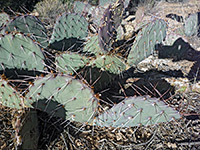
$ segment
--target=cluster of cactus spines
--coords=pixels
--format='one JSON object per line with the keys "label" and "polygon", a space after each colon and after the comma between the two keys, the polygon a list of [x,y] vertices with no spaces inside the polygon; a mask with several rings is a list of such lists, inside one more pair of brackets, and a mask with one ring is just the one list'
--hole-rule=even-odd
{"label": "cluster of cactus spines", "polygon": [[4,29],[4,32],[11,32],[15,31],[17,32],[21,32],[27,35],[28,35],[42,47],[44,47],[44,48],[48,46],[48,40],[47,31],[43,24],[37,17],[30,15],[21,15],[23,16],[18,16],[11,20],[10,21],[6,26]]}
{"label": "cluster of cactus spines", "polygon": [[128,56],[128,61],[127,59],[128,64],[133,65],[135,65],[153,53],[155,49],[155,45],[161,42],[165,38],[166,34],[166,30],[167,26],[165,22],[165,21],[157,19],[149,23],[143,28],[139,32],[137,35],[130,52]]}
{"label": "cluster of cactus spines", "polygon": [[185,23],[184,30],[185,28],[185,34],[188,36],[192,36],[196,35],[200,37],[200,12],[194,14],[192,14],[187,17],[189,18],[186,18]]}
{"label": "cluster of cactus spines", "polygon": [[38,71],[43,70],[44,66],[45,66],[44,63],[45,58],[42,51],[40,47],[33,42],[29,37],[19,33],[15,34],[9,33],[11,34],[2,35],[0,38],[0,70],[11,69],[19,69],[36,70]]}
{"label": "cluster of cactus spines", "polygon": [[[84,16],[81,16],[78,14],[63,13],[56,21],[53,31],[53,33],[50,40],[50,44],[52,44],[52,46],[58,50],[60,49],[67,50],[72,47],[76,44],[76,40],[85,40],[88,34],[88,23]],[[66,40],[62,45],[58,47],[57,44],[58,42]],[[71,39],[72,43],[68,44]],[[73,40],[74,38],[75,42],[73,44]]]}
{"label": "cluster of cactus spines", "polygon": [[55,61],[56,63],[57,69],[59,72],[63,72],[67,74],[74,74],[74,72],[75,72],[79,69],[84,67],[88,62],[89,64],[89,59],[87,57],[83,56],[77,53],[67,52],[61,55],[57,56]]}
{"label": "cluster of cactus spines", "polygon": [[96,113],[98,104],[98,100],[95,96],[91,88],[90,88],[80,80],[79,80],[67,75],[62,75],[62,74],[55,76],[51,74],[44,77],[39,77],[34,81],[33,85],[30,86],[28,94],[26,96],[27,98],[34,106],[36,108],[49,113],[50,114],[63,118],[67,120],[82,122],[83,123],[90,122],[93,118]]}
{"label": "cluster of cactus spines", "polygon": [[10,18],[8,14],[4,13],[0,13],[0,31],[2,27],[8,22]]}
{"label": "cluster of cactus spines", "polygon": [[162,101],[156,98],[151,98],[147,96],[140,96],[138,97],[129,97],[125,99],[121,102],[115,105],[110,109],[97,117],[94,121],[94,125],[109,127],[124,127],[137,126],[140,124],[145,125],[145,126],[169,121],[173,119],[177,119],[181,117],[180,116],[179,113],[170,107],[168,106]]}
{"label": "cluster of cactus spines", "polygon": [[23,96],[18,93],[10,84],[9,86],[9,81],[6,80],[4,76],[3,75],[0,79],[0,103],[5,106],[12,108],[16,108],[19,109],[27,107],[31,107],[31,104],[23,98]]}

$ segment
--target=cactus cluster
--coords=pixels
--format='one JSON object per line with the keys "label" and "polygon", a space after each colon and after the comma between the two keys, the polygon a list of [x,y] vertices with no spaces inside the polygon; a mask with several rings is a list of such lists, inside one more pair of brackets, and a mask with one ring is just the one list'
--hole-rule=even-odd
{"label": "cactus cluster", "polygon": [[[117,43],[122,41],[117,40],[117,29],[121,24],[126,5],[123,0],[116,0],[108,1],[102,0],[97,7],[81,2],[74,3],[82,9],[73,8],[76,13],[67,13],[65,12],[58,17],[55,24],[51,35],[47,37],[47,31],[44,25],[37,17],[29,15],[18,16],[8,22],[3,29],[3,34],[0,38],[0,70],[5,72],[9,69],[28,70],[35,70],[40,72],[41,76],[32,76],[32,80],[27,87],[26,91],[19,92],[14,90],[8,83],[9,79],[5,80],[1,79],[0,96],[0,102],[6,106],[19,109],[25,107],[32,107],[67,120],[85,123],[93,123],[102,126],[126,127],[135,126],[139,123],[146,125],[147,120],[148,121],[154,124],[161,122],[169,121],[173,114],[175,118],[180,118],[178,112],[173,110],[164,103],[154,98],[135,97],[126,98],[120,103],[109,110],[98,116],[99,107],[101,107],[99,95],[96,91],[98,91],[116,76],[134,65],[136,65],[154,52],[156,44],[161,42],[165,38],[167,27],[166,22],[161,19],[154,19],[137,31],[135,35],[123,43],[129,49],[125,50],[126,58],[117,50],[122,47],[113,46]],[[97,27],[96,33],[92,33],[88,30],[91,24]],[[152,112],[148,120],[149,115],[148,111]],[[92,14],[89,17],[85,14]],[[50,74],[48,69],[52,69]],[[46,59],[51,65],[47,64]],[[102,11],[97,13],[98,9]],[[56,53],[52,52],[52,48]],[[95,85],[99,86],[93,87]]]}

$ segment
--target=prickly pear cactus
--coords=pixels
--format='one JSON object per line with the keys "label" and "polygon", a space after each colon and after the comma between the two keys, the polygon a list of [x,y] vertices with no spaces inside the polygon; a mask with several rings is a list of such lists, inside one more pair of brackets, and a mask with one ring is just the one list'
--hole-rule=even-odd
{"label": "prickly pear cactus", "polygon": [[99,45],[98,35],[97,35],[90,37],[85,43],[85,45],[83,49],[83,52],[87,54],[85,55],[89,54],[92,54],[97,55],[102,54],[103,56],[104,52],[105,51],[102,51]]}
{"label": "prickly pear cactus", "polygon": [[65,75],[57,75],[56,77],[53,75],[48,75],[44,77],[38,77],[33,84],[29,89],[29,92],[26,96],[29,102],[33,103],[33,106],[36,108],[49,113],[50,115],[54,115],[63,118],[67,120],[78,121],[83,123],[88,122],[90,122],[96,113],[98,100],[97,99],[94,95],[92,90],[86,85],[81,81],[73,78],[73,77]]}
{"label": "prickly pear cactus", "polygon": [[97,117],[94,121],[94,125],[96,125],[106,127],[129,127],[138,126],[139,124],[146,125],[156,124],[161,122],[165,122],[169,121],[173,118],[180,118],[180,116],[178,112],[168,106],[163,102],[156,98],[151,98],[147,96],[140,96],[138,97],[130,97],[125,99],[125,100],[118,104],[114,106],[109,110]]}
{"label": "prickly pear cactus", "polygon": [[111,51],[112,49],[112,45],[115,41],[117,36],[116,31],[120,24],[121,24],[123,11],[124,9],[123,1],[122,0],[118,0],[117,2],[112,5],[109,5],[107,9],[105,10],[100,26],[98,34],[99,36],[99,44],[102,50],[107,51]]}
{"label": "prickly pear cactus", "polygon": [[135,65],[146,58],[153,53],[155,49],[155,45],[161,42],[165,38],[166,34],[166,30],[167,26],[164,20],[154,20],[148,24],[143,28],[139,31],[138,35],[137,35],[127,59],[128,64],[132,66],[133,65]]}
{"label": "prickly pear cactus", "polygon": [[112,49],[112,44],[114,43],[116,36],[116,30],[114,26],[114,23],[112,19],[111,5],[109,5],[109,7],[105,10],[101,25],[99,29],[98,36],[99,34],[99,44],[102,50],[105,51],[111,51]]}
{"label": "prickly pear cactus", "polygon": [[4,80],[1,77],[0,80],[0,103],[5,106],[12,108],[15,108],[20,109],[26,107],[31,107],[31,104],[22,97],[13,87],[9,85],[8,81]]}
{"label": "prickly pear cactus", "polygon": [[111,8],[112,12],[112,17],[115,28],[116,30],[118,28],[122,21],[122,17],[124,10],[124,5],[123,0],[117,0],[112,6]]}
{"label": "prickly pear cactus", "polygon": [[103,7],[107,8],[109,4],[112,4],[116,2],[116,0],[99,0],[99,4],[102,8]]}
{"label": "prickly pear cactus", "polygon": [[76,13],[84,15],[85,16],[93,14],[92,13],[95,8],[95,7],[86,2],[76,1],[75,1],[73,5],[73,9]]}
{"label": "prickly pear cactus", "polygon": [[199,32],[198,34],[198,29],[199,31],[200,32],[200,18],[199,20],[200,16],[200,12],[198,13],[192,14],[185,20],[185,24],[184,29],[185,27],[185,34],[188,36],[198,35],[197,34],[200,36],[200,34]]}
{"label": "prickly pear cactus", "polygon": [[[53,30],[53,33],[50,40],[50,44],[51,44],[53,48],[58,49],[68,50],[71,46],[73,48],[75,44],[77,44],[78,41],[76,40],[82,40],[84,41],[88,34],[88,23],[85,17],[81,16],[77,14],[73,14],[63,13],[57,20]],[[61,45],[58,44],[61,42]]]}
{"label": "prickly pear cactus", "polygon": [[43,53],[38,45],[37,45],[28,37],[21,34],[8,34],[1,37],[0,38],[0,70],[5,70],[6,68],[11,69],[19,69],[36,70],[38,71],[43,70],[44,66],[44,58],[45,60]]}
{"label": "prickly pear cactus", "polygon": [[89,66],[100,68],[103,71],[109,71],[107,72],[115,74],[119,74],[123,71],[126,70],[126,66],[127,67],[124,61],[116,56],[112,55],[98,55],[96,58],[91,60]]}
{"label": "prickly pear cactus", "polygon": [[1,27],[7,23],[8,20],[9,22],[9,15],[5,13],[0,13],[0,30],[1,28]]}
{"label": "prickly pear cactus", "polygon": [[68,52],[66,53],[65,53],[61,55],[56,57],[56,62],[57,70],[59,70],[61,72],[65,72],[67,74],[72,74],[78,70],[79,69],[83,67],[88,63],[89,63],[89,59],[84,56],[79,55],[81,54]]}
{"label": "prickly pear cactus", "polygon": [[43,24],[37,17],[29,15],[23,15],[25,16],[20,16],[16,17],[8,23],[5,29],[4,28],[4,32],[8,31],[9,32],[15,31],[24,33],[24,34],[28,35],[34,40],[41,46],[43,47],[47,47],[48,45],[48,40],[47,31]]}

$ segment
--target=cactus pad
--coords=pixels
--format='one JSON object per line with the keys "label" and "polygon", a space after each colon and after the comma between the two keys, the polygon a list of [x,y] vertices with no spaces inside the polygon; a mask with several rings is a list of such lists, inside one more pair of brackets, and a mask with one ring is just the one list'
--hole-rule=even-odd
{"label": "cactus pad", "polygon": [[5,13],[0,13],[0,30],[2,26],[5,25],[8,20],[9,22],[9,15]]}
{"label": "cactus pad", "polygon": [[173,118],[180,118],[180,116],[178,112],[173,109],[169,107],[163,102],[157,99],[158,98],[153,98],[141,96],[137,97],[130,97],[125,99],[125,100],[118,104],[114,106],[109,110],[99,116],[94,120],[94,124],[99,126],[103,126],[110,127],[110,126],[115,127],[130,127],[137,126],[140,124],[147,125],[156,124],[162,122],[170,121]]}
{"label": "cactus pad", "polygon": [[110,4],[112,4],[116,2],[116,0],[99,0],[99,5],[102,7],[106,7]]}
{"label": "cactus pad", "polygon": [[139,32],[134,42],[131,50],[128,56],[128,60],[127,61],[130,66],[135,65],[146,58],[154,52],[156,44],[162,42],[166,35],[166,24],[164,20],[154,20],[148,24],[143,28]]}
{"label": "cactus pad", "polygon": [[8,84],[8,82],[0,78],[0,103],[5,106],[12,108],[15,108],[20,109],[26,107],[31,107],[31,105],[27,102],[29,101],[24,100],[24,98],[13,88]]}
{"label": "cactus pad", "polygon": [[39,78],[35,80],[34,85],[30,86],[29,93],[26,95],[30,102],[32,102],[35,107],[36,108],[46,112],[52,115],[54,115],[65,119],[68,120],[83,122],[87,122],[91,121],[91,120],[95,114],[97,107],[97,99],[94,95],[92,90],[80,80],[77,80],[70,76],[64,75],[57,75],[56,77],[53,75],[48,75],[44,77],[39,77]]}
{"label": "cactus pad", "polygon": [[0,38],[0,70],[5,70],[6,68],[11,69],[15,69],[15,68],[19,69],[36,70],[38,71],[43,70],[44,66],[44,62],[43,60],[45,59],[43,54],[39,46],[34,43],[30,38],[21,34],[16,34],[14,35],[12,34],[8,34]]}
{"label": "cactus pad", "polygon": [[115,74],[119,74],[123,71],[126,70],[126,66],[127,67],[124,61],[116,56],[110,55],[98,55],[97,58],[96,58],[92,60],[91,61],[89,65],[93,67],[95,67],[99,68],[103,71],[109,71],[107,72]]}
{"label": "cactus pad", "polygon": [[111,9],[112,13],[112,19],[116,30],[118,28],[122,21],[122,17],[124,8],[124,5],[123,0],[118,0],[112,5]]}
{"label": "cactus pad", "polygon": [[[76,40],[85,40],[88,34],[88,23],[86,19],[84,17],[77,14],[70,14],[64,13],[59,17],[57,18],[56,23],[53,30],[53,33],[50,40],[50,44],[52,44],[52,48],[53,47],[57,49],[62,49],[66,50],[75,45],[78,41]],[[62,42],[63,40],[63,44],[60,46],[59,47],[57,46],[59,42]],[[70,42],[72,43],[69,43]]]}
{"label": "cactus pad", "polygon": [[95,7],[86,2],[76,1],[75,1],[73,5],[73,9],[76,13],[81,14],[85,16],[87,15],[91,15],[92,13],[92,11]]}
{"label": "cactus pad", "polygon": [[63,54],[57,57],[56,58],[56,62],[57,70],[59,70],[61,72],[66,72],[68,74],[72,74],[79,69],[83,67],[89,62],[87,58],[83,56],[80,55],[80,54],[68,52],[68,53]]}
{"label": "cactus pad", "polygon": [[27,35],[31,35],[30,36],[33,40],[37,41],[40,46],[45,47],[49,46],[48,45],[48,40],[47,31],[43,24],[42,23],[37,17],[29,15],[24,15],[26,16],[19,16],[10,21],[7,25],[4,31],[12,32],[13,31],[21,32]]}
{"label": "cactus pad", "polygon": [[198,33],[198,30],[200,30],[200,12],[197,13],[193,14],[191,14],[185,21],[185,27],[184,25],[185,30],[185,34],[188,36],[193,36],[199,34],[200,37],[200,33]]}
{"label": "cactus pad", "polygon": [[102,50],[107,51],[111,51],[112,49],[112,45],[115,40],[116,35],[116,31],[114,25],[114,23],[111,17],[112,17],[111,5],[109,5],[109,7],[105,10],[101,25],[99,29],[98,36],[99,34],[99,46],[100,46]]}
{"label": "cactus pad", "polygon": [[98,35],[96,35],[87,40],[87,42],[85,42],[85,47],[84,45],[83,52],[85,52],[87,54],[92,54],[96,55],[101,54],[105,54],[103,52],[105,51],[101,51],[101,49],[98,43],[99,42],[98,39]]}

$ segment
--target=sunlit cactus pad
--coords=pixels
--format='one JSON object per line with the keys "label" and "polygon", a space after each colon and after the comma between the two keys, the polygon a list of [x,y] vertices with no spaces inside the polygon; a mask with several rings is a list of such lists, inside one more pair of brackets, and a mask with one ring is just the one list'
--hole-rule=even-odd
{"label": "sunlit cactus pad", "polygon": [[87,37],[88,33],[88,23],[84,16],[82,16],[78,14],[63,13],[62,15],[57,18],[50,41],[51,44],[55,44],[57,42],[64,40],[72,39],[72,38],[80,40],[83,40]]}
{"label": "sunlit cactus pad", "polygon": [[99,5],[102,7],[108,7],[109,4],[112,4],[116,2],[116,0],[99,0]]}
{"label": "sunlit cactus pad", "polygon": [[5,13],[0,13],[0,28],[1,30],[1,26],[5,25],[8,20],[9,22],[9,15]]}
{"label": "sunlit cactus pad", "polygon": [[101,49],[98,43],[99,42],[98,39],[98,35],[94,35],[96,36],[93,36],[86,41],[85,44],[85,45],[83,49],[83,53],[84,52],[87,54],[92,54],[96,55],[100,54],[104,54],[104,51],[101,51]]}
{"label": "sunlit cactus pad", "polygon": [[23,109],[21,108],[27,107],[31,107],[31,105],[27,102],[29,101],[24,100],[24,98],[13,88],[8,84],[8,82],[0,78],[0,103],[5,106],[12,108]]}
{"label": "sunlit cactus pad", "polygon": [[124,61],[116,56],[110,55],[98,55],[95,59],[91,60],[89,65],[93,67],[96,67],[102,70],[103,71],[109,71],[107,72],[115,74],[119,74],[123,71],[126,70],[126,66],[127,67]]}
{"label": "sunlit cactus pad", "polygon": [[139,124],[146,125],[156,124],[162,122],[167,122],[174,118],[180,118],[180,117],[179,113],[172,108],[168,106],[162,101],[156,98],[151,98],[147,96],[140,96],[138,97],[131,97],[127,98],[120,103],[114,106],[109,110],[97,117],[94,121],[94,125],[109,127],[111,126],[114,127],[129,127],[138,126]]}
{"label": "sunlit cactus pad", "polygon": [[86,15],[92,15],[93,11],[92,13],[93,9],[95,9],[95,7],[86,2],[76,1],[75,1],[73,5],[73,9],[76,13]]}
{"label": "sunlit cactus pad", "polygon": [[200,33],[198,33],[200,29],[200,18],[199,20],[200,16],[200,12],[196,13],[195,13],[188,16],[188,18],[186,18],[185,23],[184,30],[185,28],[185,34],[188,36],[192,36],[196,35],[200,36]]}
{"label": "sunlit cactus pad", "polygon": [[81,54],[68,52],[66,53],[65,53],[61,55],[56,57],[56,66],[58,71],[67,73],[68,74],[72,74],[78,70],[79,69],[85,66],[89,61],[86,57],[79,55]]}
{"label": "sunlit cactus pad", "polygon": [[30,38],[21,34],[6,34],[8,35],[1,36],[0,39],[0,70],[5,70],[6,68],[11,69],[15,69],[15,68],[19,69],[36,70],[43,70],[44,66],[44,56],[39,46],[34,43]]}
{"label": "sunlit cactus pad", "polygon": [[30,88],[28,93],[27,95],[27,99],[32,103],[35,108],[39,109],[48,113],[51,115],[57,116],[63,118],[67,120],[78,121],[83,123],[91,121],[96,112],[97,106],[98,104],[97,99],[94,95],[92,90],[86,85],[81,81],[73,78],[73,77],[65,75],[57,75],[56,77],[53,75],[48,75],[44,77],[38,77]]}
{"label": "sunlit cactus pad", "polygon": [[6,31],[10,32],[14,31],[21,32],[27,35],[30,35],[30,37],[43,47],[47,47],[49,42],[48,40],[47,31],[43,24],[37,17],[30,15],[23,15],[25,16],[20,16],[16,17],[8,23],[5,29],[4,28],[5,33]]}
{"label": "sunlit cactus pad", "polygon": [[137,35],[132,47],[132,48],[128,56],[128,58],[127,62],[131,65],[135,65],[146,58],[153,53],[155,49],[155,45],[162,42],[166,35],[166,31],[167,25],[165,21],[163,20],[157,19],[149,23],[139,31],[138,35]]}

